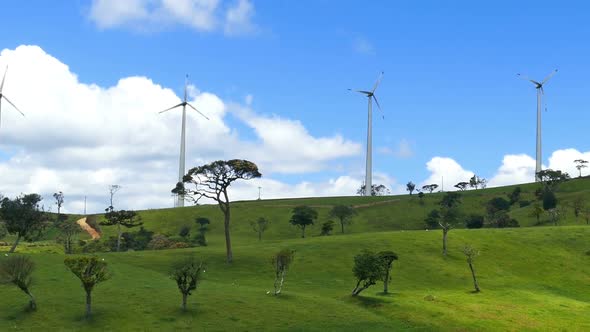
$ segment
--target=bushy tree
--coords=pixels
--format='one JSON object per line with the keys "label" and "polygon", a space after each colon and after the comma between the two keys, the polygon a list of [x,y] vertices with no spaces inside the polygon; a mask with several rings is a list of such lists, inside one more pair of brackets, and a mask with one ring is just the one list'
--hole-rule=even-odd
{"label": "bushy tree", "polygon": [[59,236],[57,237],[57,241],[63,244],[64,248],[64,252],[67,254],[72,254],[73,250],[74,237],[80,232],[80,227],[77,223],[72,221],[65,220],[58,223],[57,227],[59,231]]}
{"label": "bushy tree", "polygon": [[100,283],[110,279],[111,275],[108,269],[107,264],[104,260],[94,256],[82,256],[80,257],[68,257],[63,261],[66,266],[75,276],[79,278],[86,293],[86,316],[88,319],[91,315],[92,293],[94,287]]}
{"label": "bushy tree", "polygon": [[116,225],[118,234],[117,237],[116,251],[119,252],[120,250],[121,236],[122,232],[121,227],[122,226],[129,228],[140,226],[144,223],[141,220],[141,216],[137,215],[135,211],[129,211],[123,210],[115,211],[113,206],[109,206],[105,211],[105,220],[99,224],[109,226]]}
{"label": "bushy tree", "polygon": [[198,232],[194,238],[196,242],[199,246],[207,246],[206,234],[209,230],[208,226],[210,225],[210,221],[208,218],[202,217],[196,217],[195,222],[199,225]]}
{"label": "bushy tree", "polygon": [[556,208],[558,200],[554,192],[549,190],[545,190],[542,195],[542,199],[543,209],[546,211]]}
{"label": "bushy tree", "polygon": [[295,251],[288,249],[283,249],[272,256],[271,263],[273,266],[275,274],[274,289],[274,295],[279,295],[282,291],[286,274],[292,263],[294,259]]}
{"label": "bushy tree", "polygon": [[333,220],[329,220],[325,222],[324,222],[321,227],[321,231],[320,235],[322,236],[326,236],[331,235],[332,230],[333,232],[334,224],[335,224]]}
{"label": "bushy tree", "polygon": [[375,284],[378,280],[383,280],[384,274],[384,266],[383,262],[379,256],[373,252],[368,250],[363,250],[362,252],[354,257],[354,262],[353,273],[357,281],[356,285],[352,292],[352,296],[357,296],[364,290]]}
{"label": "bushy tree", "polygon": [[443,255],[447,256],[447,239],[448,233],[454,226],[457,222],[461,215],[458,207],[461,202],[461,194],[454,192],[447,192],[443,197],[439,203],[440,207],[440,214],[439,225],[443,232]]}
{"label": "bushy tree", "polygon": [[270,225],[270,221],[267,219],[263,217],[259,217],[256,221],[251,221],[250,224],[252,228],[258,235],[259,242],[260,241],[261,241],[263,233],[267,230]]}
{"label": "bushy tree", "polygon": [[[214,200],[218,205],[224,216],[224,231],[226,246],[226,259],[228,263],[232,263],[233,259],[230,232],[230,202],[228,193],[228,189],[231,184],[238,180],[248,180],[261,177],[262,176],[258,169],[257,165],[250,161],[238,159],[235,159],[226,161],[220,160],[205,165],[192,168],[188,172],[183,178],[183,182],[179,182],[172,191],[175,194],[181,195],[192,199],[195,204],[198,204],[199,200],[203,198]],[[193,185],[194,189],[187,188],[187,185]]]}
{"label": "bushy tree", "polygon": [[406,186],[406,190],[408,191],[411,196],[412,194],[415,189],[416,185],[411,181],[409,182],[408,182]]}
{"label": "bushy tree", "polygon": [[454,186],[454,187],[460,190],[460,191],[464,191],[468,188],[469,184],[468,182],[460,182],[458,183]]}
{"label": "bushy tree", "polygon": [[318,217],[317,211],[312,208],[308,206],[298,206],[293,209],[292,214],[290,221],[291,224],[301,229],[302,233],[302,238],[305,238],[305,230],[308,225],[313,225],[315,221]]}
{"label": "bushy tree", "polygon": [[539,204],[537,203],[533,204],[530,214],[528,215],[536,218],[537,224],[540,224],[540,218],[544,211],[543,207]]}
{"label": "bushy tree", "polygon": [[425,223],[427,228],[430,229],[434,229],[439,227],[439,222],[441,217],[440,212],[438,209],[433,209],[427,216],[425,219]]}
{"label": "bushy tree", "polygon": [[0,283],[4,283],[6,284],[11,283],[15,285],[29,297],[29,309],[34,310],[37,308],[36,301],[30,290],[32,282],[32,276],[35,266],[33,262],[29,257],[20,255],[11,255],[8,257],[3,257],[0,261]]}
{"label": "bushy tree", "polygon": [[501,197],[495,197],[488,201],[486,205],[486,210],[489,215],[492,215],[497,212],[502,211],[507,211],[509,210],[511,205],[509,201]]}
{"label": "bushy tree", "polygon": [[483,227],[484,223],[484,216],[476,214],[470,214],[466,220],[466,227],[470,229],[478,229]]}
{"label": "bushy tree", "polygon": [[383,265],[383,272],[384,270],[383,277],[384,289],[383,293],[388,295],[388,286],[391,279],[390,274],[394,261],[398,260],[398,256],[395,252],[391,251],[382,251],[377,254],[381,261]]}
{"label": "bushy tree", "polygon": [[427,184],[429,185],[424,185],[422,188],[422,190],[427,191],[430,193],[431,193],[440,186],[436,185],[438,184]]}
{"label": "bushy tree", "polygon": [[182,225],[180,229],[178,235],[183,238],[189,238],[190,236],[191,227],[188,225]]}
{"label": "bushy tree", "polygon": [[352,222],[352,218],[357,214],[356,210],[351,206],[343,205],[336,205],[331,209],[329,213],[329,217],[338,219],[340,223],[341,227],[341,233],[344,233],[344,225],[348,225]]}
{"label": "bushy tree", "polygon": [[469,181],[469,186],[477,190],[479,188],[483,189],[485,188],[487,184],[487,180],[485,178],[481,178],[475,175],[472,176]]}
{"label": "bushy tree", "polygon": [[419,200],[419,204],[422,205],[426,204],[424,202],[424,198],[425,194],[420,190],[418,193]]}
{"label": "bushy tree", "polygon": [[543,185],[544,190],[554,192],[560,184],[566,181],[570,178],[569,174],[559,170],[545,169],[547,170],[542,170],[537,173],[537,178],[539,178]]}
{"label": "bushy tree", "polygon": [[475,270],[473,264],[475,259],[479,254],[479,252],[474,248],[468,245],[463,248],[463,252],[466,257],[472,276],[474,285],[475,292],[480,292],[480,289],[477,281],[476,276]]}
{"label": "bushy tree", "polygon": [[4,222],[7,232],[17,237],[8,253],[13,253],[21,239],[32,241],[40,237],[46,226],[47,216],[39,205],[42,199],[41,195],[35,194],[28,194],[19,196],[12,200],[5,197],[0,202],[0,217]]}
{"label": "bushy tree", "polygon": [[[389,190],[385,185],[381,184],[377,185],[378,184],[373,184],[371,187],[371,196],[382,196],[390,194]],[[357,195],[364,196],[365,196],[366,189],[364,183],[357,191]]]}
{"label": "bushy tree", "polygon": [[508,196],[509,202],[511,206],[520,201],[521,193],[522,192],[521,187],[516,187]]}
{"label": "bushy tree", "polygon": [[204,266],[202,262],[197,262],[193,257],[176,262],[173,266],[170,276],[176,283],[179,290],[182,295],[182,310],[186,311],[187,303],[187,299],[198,286],[202,279],[202,274],[204,271]]}

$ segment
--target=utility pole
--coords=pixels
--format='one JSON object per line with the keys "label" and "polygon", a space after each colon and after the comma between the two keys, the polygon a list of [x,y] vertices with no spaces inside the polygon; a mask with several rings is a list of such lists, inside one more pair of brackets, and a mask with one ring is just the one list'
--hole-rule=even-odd
{"label": "utility pole", "polygon": [[87,198],[85,195],[84,200],[84,215],[86,215],[86,206]]}
{"label": "utility pole", "polygon": [[258,200],[261,200],[261,188],[263,187],[259,186],[258,189]]}

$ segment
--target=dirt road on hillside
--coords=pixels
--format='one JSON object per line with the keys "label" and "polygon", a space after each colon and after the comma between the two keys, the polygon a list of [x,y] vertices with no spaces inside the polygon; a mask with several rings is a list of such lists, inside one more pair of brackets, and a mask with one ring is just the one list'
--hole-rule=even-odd
{"label": "dirt road on hillside", "polygon": [[86,221],[88,219],[85,217],[78,220],[77,219],[77,224],[85,231],[90,235],[93,240],[98,239],[100,239],[100,234],[93,228],[89,225],[88,225]]}

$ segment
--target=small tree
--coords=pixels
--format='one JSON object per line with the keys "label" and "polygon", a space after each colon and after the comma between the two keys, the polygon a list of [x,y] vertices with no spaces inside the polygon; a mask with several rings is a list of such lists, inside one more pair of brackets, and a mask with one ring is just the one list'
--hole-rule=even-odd
{"label": "small tree", "polygon": [[344,233],[344,225],[348,225],[352,222],[352,218],[357,214],[356,210],[351,206],[341,205],[335,205],[329,213],[329,217],[338,219],[340,223],[341,227],[341,233]]}
{"label": "small tree", "polygon": [[540,216],[543,215],[544,211],[543,207],[538,203],[535,203],[532,207],[532,209],[529,215],[529,216],[534,217],[536,218],[537,224],[540,224]]}
{"label": "small tree", "polygon": [[438,227],[439,226],[439,222],[441,217],[440,212],[438,209],[433,209],[427,216],[425,219],[425,222],[427,229],[434,229]]}
{"label": "small tree", "polygon": [[333,232],[334,224],[335,224],[333,220],[329,220],[325,222],[324,222],[321,227],[321,231],[320,235],[322,236],[326,236],[331,235],[332,230]]}
{"label": "small tree", "polygon": [[279,295],[282,291],[286,274],[290,266],[294,259],[295,250],[284,249],[272,256],[271,260],[271,264],[273,265],[275,273],[274,290],[274,296]]}
{"label": "small tree", "polygon": [[550,190],[544,190],[542,194],[542,198],[543,208],[546,211],[556,208],[557,204],[557,198],[554,192]]}
{"label": "small tree", "polygon": [[359,254],[354,257],[354,262],[353,273],[357,280],[356,285],[352,292],[352,296],[357,296],[364,290],[368,288],[372,285],[375,285],[378,280],[383,280],[384,272],[384,267],[381,258],[373,252],[368,250],[364,250]]}
{"label": "small tree", "polygon": [[439,221],[439,225],[443,232],[443,255],[447,256],[447,240],[448,232],[452,229],[459,218],[460,217],[460,213],[457,206],[461,203],[461,194],[454,192],[447,192],[440,202],[440,213],[441,217]]}
{"label": "small tree", "polygon": [[263,233],[267,230],[270,225],[270,221],[267,219],[263,217],[259,217],[256,221],[251,221],[250,224],[252,228],[258,235],[259,242],[260,241],[261,241]]}
{"label": "small tree", "polygon": [[[371,187],[371,196],[382,196],[390,194],[389,190],[385,185],[381,184],[377,185],[378,184],[373,184]],[[361,196],[365,196],[366,189],[364,184],[357,190],[357,194]]]}
{"label": "small tree", "polygon": [[36,309],[36,301],[30,290],[30,287],[32,283],[32,276],[35,266],[32,260],[28,256],[12,255],[1,260],[0,261],[0,283],[12,283],[25,293],[29,298],[29,307],[32,311]]}
{"label": "small tree", "polygon": [[197,244],[201,246],[207,246],[206,235],[206,234],[209,229],[208,228],[209,223],[210,225],[210,221],[208,218],[202,217],[198,217],[194,220],[199,226],[198,233],[195,237]]}
{"label": "small tree", "polygon": [[204,266],[202,262],[197,262],[193,257],[174,263],[170,276],[176,283],[179,290],[182,295],[182,310],[186,311],[187,300],[188,296],[192,295],[192,291],[196,290],[198,285],[202,279],[201,275],[204,271]]}
{"label": "small tree", "polygon": [[59,192],[53,194],[54,199],[56,200],[57,210],[57,217],[56,221],[58,222],[60,221],[61,209],[62,205],[63,207],[64,200],[64,196],[63,192],[59,191]]}
{"label": "small tree", "polygon": [[555,208],[554,208],[547,210],[547,212],[549,216],[551,221],[553,222],[554,226],[558,226],[557,225],[560,219],[562,219],[565,215],[565,209],[557,207]]}
{"label": "small tree", "polygon": [[468,182],[460,182],[458,183],[454,186],[454,187],[459,189],[460,191],[464,191],[468,188],[469,184]]}
{"label": "small tree", "polygon": [[66,266],[75,276],[79,278],[86,293],[86,316],[88,319],[91,315],[91,307],[92,299],[91,295],[94,288],[97,284],[110,279],[111,275],[108,270],[107,265],[104,259],[100,260],[95,256],[83,256],[79,257],[68,257],[63,261]]}
{"label": "small tree", "polygon": [[46,225],[47,216],[44,211],[40,208],[39,204],[42,199],[40,195],[36,194],[26,194],[11,200],[5,197],[0,202],[0,217],[4,222],[7,232],[17,237],[8,253],[13,253],[21,239],[32,241],[40,237]]}
{"label": "small tree", "polygon": [[57,239],[58,242],[64,244],[64,252],[67,254],[71,254],[73,250],[73,246],[74,238],[80,231],[80,227],[76,222],[64,220],[59,223],[57,227],[60,233]]}
{"label": "small tree", "polygon": [[409,182],[408,182],[406,186],[406,190],[408,191],[411,196],[412,194],[415,189],[416,185],[411,181]]}
{"label": "small tree", "polygon": [[423,206],[425,204],[424,202],[424,198],[425,194],[420,190],[418,193],[419,200],[419,204]]}
{"label": "small tree", "polygon": [[483,227],[484,223],[484,216],[476,214],[470,214],[466,220],[466,227],[470,229],[478,229]]}
{"label": "small tree", "polygon": [[122,231],[121,226],[128,228],[130,228],[142,225],[141,218],[135,211],[128,211],[124,210],[116,211],[114,210],[113,206],[109,206],[105,211],[105,219],[107,219],[99,224],[109,226],[116,225],[118,234],[117,236],[116,251],[119,252],[120,250],[120,243]]}
{"label": "small tree", "polygon": [[580,215],[583,211],[585,207],[585,202],[583,198],[581,197],[576,197],[572,204],[573,209],[576,221],[577,222]]}
{"label": "small tree", "polygon": [[538,179],[542,182],[544,190],[554,192],[560,184],[570,179],[569,173],[564,173],[559,170],[546,169],[540,171],[536,174]]}
{"label": "small tree", "polygon": [[469,266],[472,275],[475,291],[476,293],[481,291],[480,290],[476,277],[476,275],[475,270],[473,266],[474,259],[479,255],[479,251],[468,245],[463,248],[463,252],[467,258],[467,262]]}
{"label": "small tree", "polygon": [[180,229],[178,235],[183,238],[186,239],[190,237],[190,235],[191,227],[188,225],[182,225]]}
{"label": "small tree", "polygon": [[308,225],[313,225],[315,221],[318,217],[317,211],[308,206],[298,206],[293,209],[292,214],[290,221],[291,224],[301,229],[302,233],[302,238],[305,238],[305,230]]}
{"label": "small tree", "polygon": [[581,159],[578,159],[573,161],[577,165],[575,166],[579,172],[579,176],[581,179],[582,175],[582,169],[588,167],[588,161]]}
{"label": "small tree", "polygon": [[390,274],[394,260],[398,260],[398,256],[395,252],[391,251],[382,251],[377,254],[381,261],[383,265],[383,270],[384,272],[383,277],[384,289],[383,293],[388,295],[388,286],[391,279]]}
{"label": "small tree", "polygon": [[509,202],[511,206],[520,201],[521,193],[522,192],[521,187],[516,187],[508,196]]}
{"label": "small tree", "polygon": [[436,185],[438,184],[431,184],[427,185],[424,185],[422,188],[422,190],[427,191],[430,193],[431,193],[440,186]]}

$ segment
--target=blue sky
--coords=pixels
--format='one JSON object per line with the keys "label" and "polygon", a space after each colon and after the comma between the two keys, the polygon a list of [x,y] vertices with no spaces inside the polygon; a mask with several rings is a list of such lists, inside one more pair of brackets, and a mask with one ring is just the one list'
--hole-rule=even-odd
{"label": "blue sky", "polygon": [[[585,134],[590,118],[585,97],[590,88],[590,45],[587,41],[590,34],[590,5],[582,1],[560,3],[553,1],[373,1],[361,4],[355,1],[245,1],[252,7],[244,33],[228,33],[221,27],[225,11],[239,1],[221,1],[215,10],[221,26],[205,29],[186,23],[138,20],[105,27],[91,13],[97,2],[80,0],[70,2],[8,1],[3,4],[2,31],[2,49],[14,49],[20,45],[36,45],[69,67],[81,82],[106,88],[114,86],[123,77],[144,76],[181,96],[184,73],[190,74],[192,83],[201,91],[213,93],[225,102],[243,103],[249,94],[254,98],[250,106],[257,114],[297,120],[315,137],[331,137],[335,135],[362,145],[361,153],[332,161],[333,166],[317,171],[288,174],[273,171],[274,179],[292,184],[304,181],[320,181],[363,170],[366,129],[366,98],[349,92],[348,88],[370,89],[381,70],[386,72],[377,94],[386,119],[374,116],[374,169],[395,179],[398,185],[411,180],[418,183],[432,175],[425,165],[436,156],[451,158],[464,168],[492,179],[506,155],[526,154],[534,158],[536,102],[534,85],[515,77],[519,71],[540,80],[556,67],[559,71],[546,87],[545,103],[548,111],[543,113],[544,164],[549,165],[548,157],[557,150],[571,148],[581,152],[590,150]],[[244,139],[256,140],[256,133],[234,115],[228,115],[225,122]],[[402,155],[396,154],[401,144],[411,149]],[[16,146],[4,146],[4,161],[8,159],[5,153]]]}

